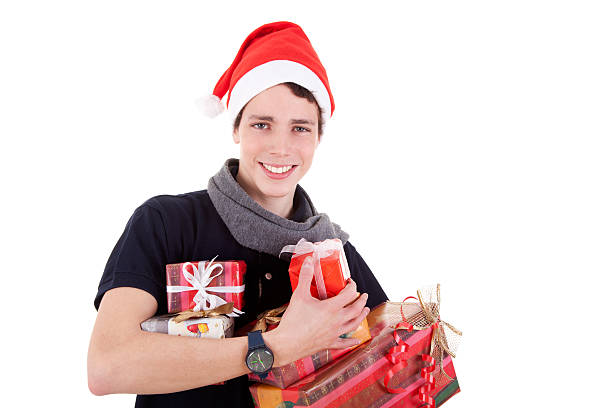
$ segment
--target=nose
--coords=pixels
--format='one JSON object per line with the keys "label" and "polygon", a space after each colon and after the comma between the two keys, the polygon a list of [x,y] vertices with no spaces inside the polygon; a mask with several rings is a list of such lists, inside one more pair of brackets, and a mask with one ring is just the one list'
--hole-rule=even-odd
{"label": "nose", "polygon": [[275,129],[270,135],[268,142],[268,152],[271,154],[281,156],[288,156],[291,148],[291,144],[290,135],[286,130],[279,129]]}

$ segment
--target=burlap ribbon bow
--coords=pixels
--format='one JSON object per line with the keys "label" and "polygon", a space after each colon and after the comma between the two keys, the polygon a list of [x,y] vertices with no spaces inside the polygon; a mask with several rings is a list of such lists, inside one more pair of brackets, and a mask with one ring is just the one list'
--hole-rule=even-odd
{"label": "burlap ribbon bow", "polygon": [[[440,284],[437,284],[436,288],[425,288],[417,290],[417,295],[422,311],[411,319],[406,319],[401,311],[403,320],[412,324],[414,330],[424,330],[433,327],[432,340],[430,346],[429,355],[433,357],[441,371],[448,379],[453,380],[444,370],[442,363],[446,353],[455,359],[455,353],[463,333],[450,324],[440,319]],[[405,327],[398,326],[397,329],[405,329]],[[401,305],[405,303],[398,303]]]}
{"label": "burlap ribbon bow", "polygon": [[278,324],[281,320],[281,316],[287,308],[288,306],[287,304],[277,308],[269,310],[259,314],[257,318],[257,322],[251,331],[261,330],[262,332],[266,332],[269,324]]}
{"label": "burlap ribbon bow", "polygon": [[197,311],[190,310],[184,311],[177,313],[173,320],[177,323],[179,323],[189,319],[194,318],[214,317],[222,315],[228,315],[232,313],[233,309],[233,302],[229,302],[212,309]]}

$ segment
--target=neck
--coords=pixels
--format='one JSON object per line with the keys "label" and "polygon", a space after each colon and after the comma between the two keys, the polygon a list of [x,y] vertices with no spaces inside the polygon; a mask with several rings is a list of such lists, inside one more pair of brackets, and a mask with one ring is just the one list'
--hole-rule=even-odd
{"label": "neck", "polygon": [[284,218],[289,218],[293,209],[293,203],[295,192],[295,188],[287,195],[279,197],[268,197],[258,194],[255,190],[251,188],[248,182],[242,173],[241,173],[239,168],[236,180],[245,192],[257,203],[263,208],[272,213]]}

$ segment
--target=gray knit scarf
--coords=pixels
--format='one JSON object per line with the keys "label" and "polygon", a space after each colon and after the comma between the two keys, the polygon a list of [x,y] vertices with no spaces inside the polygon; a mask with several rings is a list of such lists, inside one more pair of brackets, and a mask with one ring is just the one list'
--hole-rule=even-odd
{"label": "gray knit scarf", "polygon": [[232,170],[236,171],[239,164],[239,159],[227,159],[220,171],[209,180],[208,193],[215,208],[237,242],[248,248],[277,256],[285,245],[294,245],[302,238],[312,242],[321,241],[328,238],[340,238],[343,244],[348,240],[348,234],[341,230],[340,226],[332,222],[326,214],[318,213],[310,199],[301,186],[297,185],[293,204],[303,205],[306,211],[306,219],[302,222],[294,221],[277,215],[263,208],[250,197],[238,183],[232,174]]}

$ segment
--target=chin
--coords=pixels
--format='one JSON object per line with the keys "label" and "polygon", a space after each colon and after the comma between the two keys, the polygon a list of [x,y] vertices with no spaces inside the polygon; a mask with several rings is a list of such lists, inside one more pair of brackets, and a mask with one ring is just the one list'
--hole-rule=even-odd
{"label": "chin", "polygon": [[266,196],[269,197],[279,198],[284,197],[290,194],[294,191],[294,189],[289,187],[285,187],[281,188],[277,188],[263,188],[259,190]]}
{"label": "chin", "polygon": [[274,183],[264,179],[256,181],[256,186],[259,191],[265,196],[272,197],[283,197],[292,192],[296,188],[294,184],[286,180],[281,183]]}

